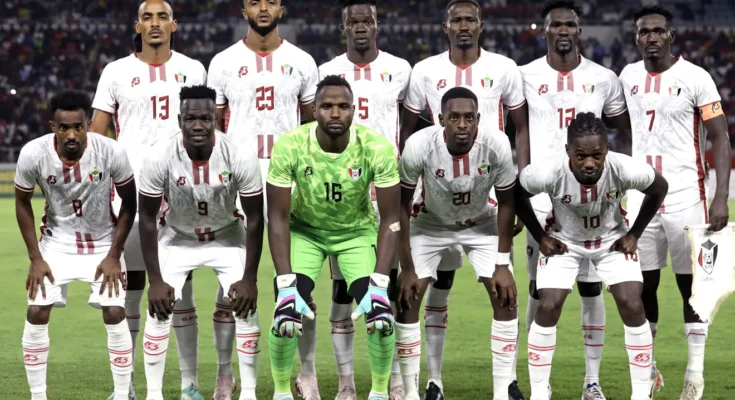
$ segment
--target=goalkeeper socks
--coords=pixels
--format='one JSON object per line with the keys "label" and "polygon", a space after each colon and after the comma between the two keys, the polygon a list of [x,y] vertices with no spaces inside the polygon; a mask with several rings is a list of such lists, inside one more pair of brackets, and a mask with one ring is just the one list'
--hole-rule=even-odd
{"label": "goalkeeper socks", "polygon": [[[301,374],[303,375],[316,376],[315,356],[316,348],[316,319],[312,320],[303,317],[302,322],[302,328],[303,332],[302,336],[298,338],[298,351],[301,363]],[[314,299],[311,297],[307,303],[312,304]]]}
{"label": "goalkeeper socks", "polygon": [[29,383],[32,400],[47,400],[46,392],[47,388],[46,382],[47,368],[47,364],[50,346],[50,341],[48,333],[48,324],[38,325],[34,325],[26,320],[22,340],[23,355],[28,383]]}
{"label": "goalkeeper socks", "polygon": [[529,294],[528,299],[526,314],[526,328],[527,332],[530,331],[531,326],[534,322],[538,307],[539,303],[539,300],[534,298]]}
{"label": "goalkeeper socks", "polygon": [[297,349],[297,339],[277,336],[271,328],[269,335],[269,354],[272,376],[274,384],[275,392],[280,394],[287,393],[291,393],[290,384],[293,360]]}
{"label": "goalkeeper socks", "polygon": [[232,366],[233,345],[235,340],[235,320],[229,300],[224,300],[224,292],[220,284],[217,294],[215,308],[213,314],[213,327],[214,345],[217,352],[217,376],[233,375]]}
{"label": "goalkeeper socks", "polygon": [[705,353],[705,345],[708,332],[708,325],[705,323],[685,323],[685,335],[688,345],[688,362],[685,377],[685,382],[703,382],[704,357]]}
{"label": "goalkeeper socks", "polygon": [[583,338],[585,346],[585,355],[586,373],[584,383],[585,389],[588,384],[599,383],[599,374],[605,334],[606,315],[603,295],[602,294],[592,297],[581,297],[582,309],[582,326]]}
{"label": "goalkeeper socks", "polygon": [[178,353],[181,376],[181,389],[183,390],[192,385],[198,387],[198,322],[193,294],[192,281],[187,279],[184,284],[182,291],[182,299],[176,302],[174,308],[172,322],[175,334]]}
{"label": "goalkeeper socks", "polygon": [[388,336],[384,336],[379,332],[367,335],[368,352],[369,356],[372,378],[372,391],[379,393],[387,393],[388,389],[395,343],[395,333],[392,333]]}
{"label": "goalkeeper socks", "polygon": [[[343,377],[354,377],[353,354],[354,324],[351,318],[352,308],[352,304],[340,304],[332,302],[329,317],[331,328],[331,333],[338,374],[341,381]],[[353,383],[355,379],[350,379]],[[354,384],[350,387],[354,388]]]}
{"label": "goalkeeper socks", "polygon": [[405,397],[412,398],[419,398],[418,385],[420,369],[421,351],[421,332],[419,323],[405,324],[395,322],[396,342],[395,346],[398,350],[398,360],[404,385]]}
{"label": "goalkeeper socks", "polygon": [[258,316],[257,312],[246,319],[237,319],[235,324],[237,341],[239,368],[241,379],[241,391],[240,398],[255,399],[255,394],[257,374],[257,368],[260,349],[259,341],[261,335],[258,322]]}
{"label": "goalkeeper socks", "polygon": [[511,370],[517,353],[518,319],[508,321],[501,321],[493,320],[491,330],[491,344],[493,367],[492,371],[493,379],[493,400],[508,400],[508,387],[512,381],[511,378],[512,374]]}
{"label": "goalkeeper socks", "polygon": [[127,400],[131,381],[131,377],[133,369],[132,347],[132,343],[127,322],[128,321],[124,320],[116,325],[105,325],[107,332],[107,338],[108,348],[114,385],[114,400]]}
{"label": "goalkeeper socks", "polygon": [[652,351],[653,345],[650,327],[647,321],[642,326],[636,327],[625,326],[625,344],[629,359],[629,364],[632,387],[631,399],[649,398],[649,381],[651,377],[652,357]]}
{"label": "goalkeeper socks", "polygon": [[145,373],[147,385],[147,398],[151,400],[163,400],[162,387],[171,326],[171,319],[160,321],[154,317],[148,316],[146,320],[144,335],[144,351]]}
{"label": "goalkeeper socks", "polygon": [[557,327],[542,327],[533,322],[530,328],[528,339],[528,357],[529,373],[531,389],[531,399],[544,399],[548,398],[548,391],[553,355],[555,350]]}
{"label": "goalkeeper socks", "polygon": [[443,391],[442,376],[443,353],[448,321],[448,302],[449,290],[437,289],[429,285],[426,296],[425,304],[424,323],[428,377],[427,388],[429,383],[433,382]]}

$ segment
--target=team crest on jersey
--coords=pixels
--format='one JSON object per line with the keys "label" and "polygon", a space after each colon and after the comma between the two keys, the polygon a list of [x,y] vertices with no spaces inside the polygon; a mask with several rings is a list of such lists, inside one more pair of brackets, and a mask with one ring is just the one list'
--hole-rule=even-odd
{"label": "team crest on jersey", "polygon": [[595,86],[596,85],[589,83],[587,83],[583,85],[583,89],[584,93],[588,94],[592,94],[594,92]]}
{"label": "team crest on jersey", "polygon": [[230,182],[231,178],[231,173],[225,170],[219,174],[219,179],[221,183],[226,184]]}
{"label": "team crest on jersey", "polygon": [[362,175],[362,167],[358,166],[354,166],[350,168],[348,168],[348,172],[352,179],[356,181],[359,180]]}
{"label": "team crest on jersey", "polygon": [[176,74],[175,77],[176,82],[182,85],[186,83],[186,75],[181,72],[180,72]]}
{"label": "team crest on jersey", "polygon": [[447,84],[446,79],[440,79],[437,84],[437,90],[440,90],[446,87]]}
{"label": "team crest on jersey", "polygon": [[56,176],[54,175],[49,175],[47,178],[47,183],[50,184],[55,184],[57,180]]}
{"label": "team crest on jersey", "polygon": [[446,177],[445,176],[445,170],[443,169],[437,169],[435,172],[435,178],[437,179]]}
{"label": "team crest on jersey", "polygon": [[304,177],[313,175],[313,170],[311,166],[307,166],[304,171]]}
{"label": "team crest on jersey", "polygon": [[281,66],[281,70],[283,75],[289,76],[291,75],[293,71],[293,67],[291,65],[287,64]]}
{"label": "team crest on jersey", "polygon": [[564,195],[561,201],[562,203],[567,204],[571,203],[572,199],[571,195]]}
{"label": "team crest on jersey", "polygon": [[238,78],[242,77],[248,74],[248,66],[241,66],[238,72]]}
{"label": "team crest on jersey", "polygon": [[631,95],[633,95],[637,94],[638,90],[638,85],[634,85],[631,90]]}
{"label": "team crest on jersey", "polygon": [[698,257],[698,264],[707,274],[711,274],[713,270],[716,260],[718,252],[718,245],[710,240],[708,239],[707,241],[701,244],[701,248]]}
{"label": "team crest on jersey", "polygon": [[490,166],[487,164],[482,164],[477,170],[479,175],[483,176],[489,174],[490,170]]}
{"label": "team crest on jersey", "polygon": [[547,265],[548,261],[548,257],[540,253],[539,256],[539,262],[538,267],[543,267]]}
{"label": "team crest on jersey", "polygon": [[380,76],[382,81],[387,84],[388,82],[389,84],[392,80],[392,76],[388,71],[384,71]]}
{"label": "team crest on jersey", "polygon": [[96,168],[92,172],[88,174],[90,181],[95,183],[100,181],[102,176],[102,172],[98,171]]}
{"label": "team crest on jersey", "polygon": [[177,180],[177,184],[178,186],[182,186],[186,184],[186,178],[184,176],[180,176]]}
{"label": "team crest on jersey", "polygon": [[134,77],[131,82],[131,87],[133,87],[139,84],[140,84],[140,78],[138,77]]}
{"label": "team crest on jersey", "polygon": [[539,87],[538,92],[539,95],[544,94],[548,92],[548,86],[547,84],[543,84]]}
{"label": "team crest on jersey", "polygon": [[493,85],[493,78],[492,80],[489,76],[485,76],[485,77],[481,79],[481,83],[482,87],[486,90],[490,90]]}
{"label": "team crest on jersey", "polygon": [[678,82],[675,82],[669,89],[669,94],[672,96],[679,96],[679,95],[681,92],[681,88],[682,87],[678,86]]}
{"label": "team crest on jersey", "polygon": [[605,195],[605,196],[608,201],[613,201],[618,199],[619,193],[616,189],[610,189]]}

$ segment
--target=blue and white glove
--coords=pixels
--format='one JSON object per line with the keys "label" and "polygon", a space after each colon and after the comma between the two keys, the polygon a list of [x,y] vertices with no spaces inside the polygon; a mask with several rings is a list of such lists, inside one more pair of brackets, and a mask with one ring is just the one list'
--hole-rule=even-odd
{"label": "blue and white glove", "polygon": [[278,336],[291,338],[303,335],[302,324],[302,316],[312,321],[315,316],[311,309],[299,294],[296,288],[296,274],[287,274],[276,277],[278,292],[278,296],[274,313],[274,321],[272,329],[273,333]]}
{"label": "blue and white glove", "polygon": [[379,331],[384,336],[388,336],[392,334],[394,329],[394,318],[388,297],[387,290],[390,279],[387,275],[373,273],[370,277],[370,281],[367,293],[352,314],[351,317],[353,321],[357,321],[363,313],[365,317],[368,335]]}

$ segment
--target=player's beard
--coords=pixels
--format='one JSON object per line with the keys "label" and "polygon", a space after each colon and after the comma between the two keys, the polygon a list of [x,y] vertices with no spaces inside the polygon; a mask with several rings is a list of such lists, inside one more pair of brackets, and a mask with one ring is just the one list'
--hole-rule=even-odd
{"label": "player's beard", "polygon": [[255,32],[262,37],[264,37],[270,33],[278,27],[278,20],[274,19],[269,25],[265,26],[258,26],[255,20],[249,18],[248,20],[249,27]]}

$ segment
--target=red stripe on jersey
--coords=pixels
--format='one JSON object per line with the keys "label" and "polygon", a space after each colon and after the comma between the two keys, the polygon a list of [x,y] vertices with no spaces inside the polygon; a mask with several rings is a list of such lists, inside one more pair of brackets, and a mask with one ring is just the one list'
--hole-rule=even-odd
{"label": "red stripe on jersey", "polygon": [[655,76],[654,85],[654,90],[656,93],[660,93],[661,79],[661,75],[659,74]]}
{"label": "red stripe on jersey", "polygon": [[709,219],[708,206],[706,201],[703,201],[702,203],[704,207],[705,223],[709,224]]}
{"label": "red stripe on jersey", "polygon": [[225,107],[224,124],[224,131],[226,134],[229,125],[231,114],[231,110],[229,106],[229,104],[228,103]]}
{"label": "red stripe on jersey", "polygon": [[87,247],[87,254],[93,254],[95,246],[94,247],[94,242],[92,239],[91,234],[85,232],[84,237]]}
{"label": "red stripe on jersey", "polygon": [[498,119],[499,127],[500,131],[504,131],[504,125],[503,110],[503,106],[502,99],[503,98],[499,99],[498,108]]}
{"label": "red stripe on jersey", "polygon": [[562,92],[564,89],[564,75],[560,72],[558,72],[557,77],[557,92]]}
{"label": "red stripe on jersey", "polygon": [[574,92],[574,79],[573,72],[571,71],[566,75],[567,85],[567,90]]}
{"label": "red stripe on jersey", "polygon": [[597,201],[597,185],[580,185],[581,204],[585,204],[589,202],[593,202]]}
{"label": "red stripe on jersey", "polygon": [[461,86],[462,84],[462,69],[458,67],[456,67],[455,76],[455,86]]}
{"label": "red stripe on jersey", "polygon": [[647,74],[646,76],[645,85],[645,89],[644,93],[648,93],[650,92],[651,84],[651,78],[650,74]]}
{"label": "red stripe on jersey", "polygon": [[465,71],[465,85],[472,86],[472,66],[469,66]]}
{"label": "red stripe on jersey", "polygon": [[363,70],[365,80],[371,81],[371,68],[369,63]]}
{"label": "red stripe on jersey", "polygon": [[192,164],[192,172],[194,179],[194,184],[200,184],[200,179],[199,166],[197,166],[193,161]]}
{"label": "red stripe on jersey", "polygon": [[113,117],[115,129],[116,139],[119,139],[120,133],[120,126],[118,113],[119,109],[119,104],[116,104],[115,107],[114,117]]}
{"label": "red stripe on jersey", "polygon": [[76,238],[77,254],[83,254],[84,252],[84,246],[81,232],[75,232]]}
{"label": "red stripe on jersey", "polygon": [[263,68],[263,57],[259,55],[256,54],[256,69],[258,73],[262,72]]}
{"label": "red stripe on jersey", "polygon": [[166,82],[166,71],[165,64],[163,64],[158,68],[159,76],[159,77],[161,81]]}
{"label": "red stripe on jersey", "polygon": [[74,170],[74,181],[82,183],[81,172],[80,164],[76,163],[73,168]]}
{"label": "red stripe on jersey", "polygon": [[469,154],[468,154],[462,158],[463,162],[463,175],[470,175],[469,156]]}
{"label": "red stripe on jersey", "polygon": [[203,166],[203,174],[204,182],[205,184],[209,184],[209,164],[207,161]]}
{"label": "red stripe on jersey", "polygon": [[[399,114],[397,111],[396,116],[396,122],[395,141],[396,149],[398,149],[399,145],[400,136],[399,125]],[[400,104],[399,100],[396,100],[396,109],[400,111]],[[399,158],[400,160],[400,155]]]}
{"label": "red stripe on jersey", "polygon": [[454,157],[453,158],[452,160],[453,164],[453,177],[456,178],[460,176],[460,172],[459,159]]}
{"label": "red stripe on jersey", "polygon": [[354,65],[354,80],[357,81],[361,79],[361,69],[356,65]]}
{"label": "red stripe on jersey", "polygon": [[71,178],[70,169],[65,163],[62,167],[63,174],[64,178],[64,183],[66,184],[71,182]]}
{"label": "red stripe on jersey", "polygon": [[701,151],[700,134],[700,117],[699,110],[695,108],[694,113],[693,124],[694,146],[696,154],[696,160],[698,179],[698,184],[700,195],[700,200],[706,200],[706,195],[704,183],[705,176]]}
{"label": "red stripe on jersey", "polygon": [[150,82],[155,82],[157,78],[156,73],[156,67],[149,65],[149,78]]}
{"label": "red stripe on jersey", "polygon": [[266,65],[266,70],[269,72],[273,72],[272,63],[272,53],[270,53],[265,57]]}

